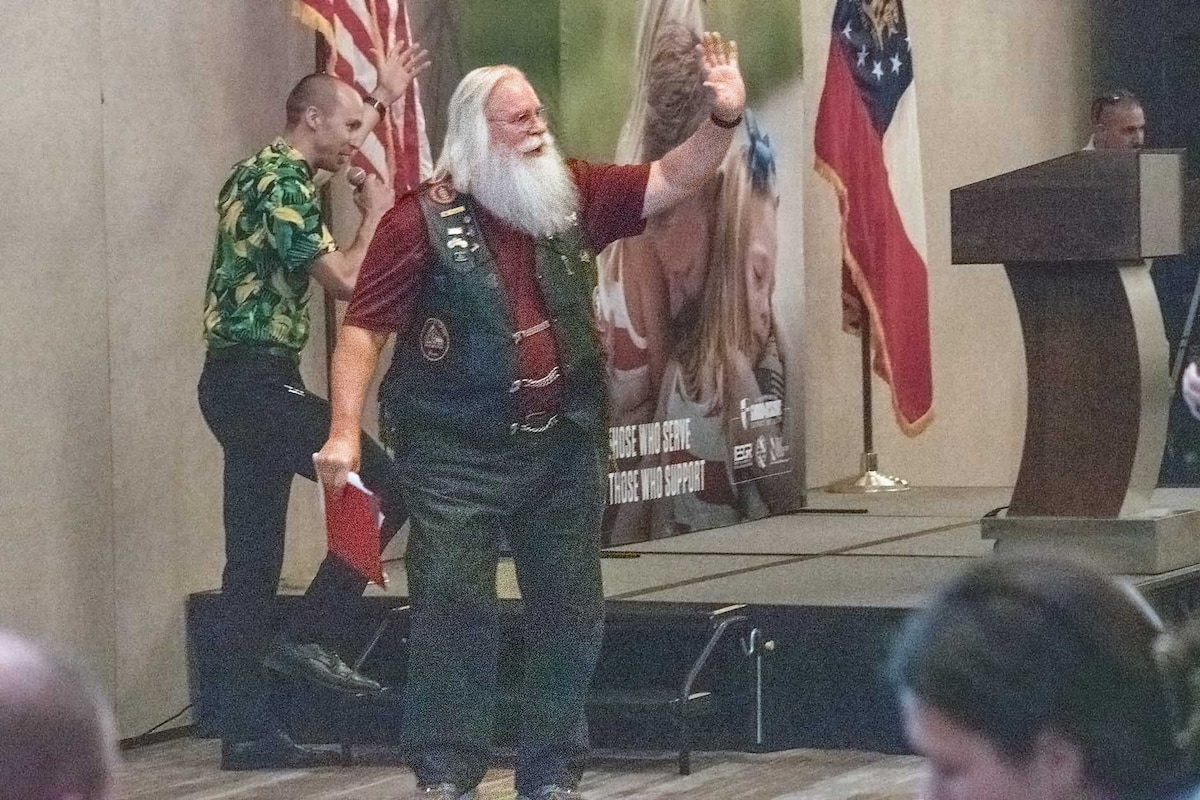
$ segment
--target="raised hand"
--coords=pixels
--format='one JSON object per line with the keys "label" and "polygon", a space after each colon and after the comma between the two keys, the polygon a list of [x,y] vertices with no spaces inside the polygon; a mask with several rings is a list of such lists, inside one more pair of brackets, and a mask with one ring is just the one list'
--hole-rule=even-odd
{"label": "raised hand", "polygon": [[736,42],[724,40],[718,32],[706,32],[698,48],[700,52],[705,75],[704,85],[713,91],[713,115],[724,121],[733,121],[742,114],[745,104],[745,89],[738,62],[738,51]]}
{"label": "raised hand", "polygon": [[389,106],[401,97],[414,78],[429,67],[431,63],[427,51],[422,48],[419,43],[414,42],[405,48],[396,47],[387,55],[382,64],[378,65],[378,81],[373,95],[383,103]]}

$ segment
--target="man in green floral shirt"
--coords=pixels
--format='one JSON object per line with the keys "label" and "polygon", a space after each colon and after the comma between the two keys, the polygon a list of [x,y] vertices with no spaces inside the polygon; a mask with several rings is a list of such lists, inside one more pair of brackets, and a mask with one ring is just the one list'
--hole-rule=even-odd
{"label": "man in green floral shirt", "polygon": [[[264,345],[298,355],[308,338],[309,263],[339,251],[322,218],[309,164],[300,153],[282,137],[236,167],[221,191],[217,206],[220,223],[210,271],[204,318],[208,348],[218,350],[241,344]],[[379,183],[373,180],[366,188],[370,189]]]}
{"label": "man in green floral shirt", "polygon": [[[383,110],[401,96],[413,77],[429,65],[416,45],[391,53],[380,67],[375,95],[362,99],[354,88],[327,74],[312,74],[301,80],[287,98],[287,128],[272,144],[234,167],[218,198],[218,231],[208,280],[204,317],[207,356],[199,385],[199,403],[205,419],[224,450],[224,522],[226,535],[222,627],[222,767],[303,766],[328,762],[328,754],[299,746],[292,740],[271,708],[264,669],[302,676],[343,692],[372,693],[382,690],[378,683],[357,673],[315,640],[335,626],[365,588],[366,579],[335,557],[327,555],[305,596],[304,610],[277,635],[271,631],[272,608],[282,566],[288,499],[294,474],[315,480],[312,457],[329,435],[329,403],[305,390],[297,365],[309,333],[310,276],[339,300],[350,298],[367,247],[383,214],[393,205],[394,191],[372,175],[354,193],[362,218],[350,247],[339,248],[323,222],[314,179],[317,170],[343,170]],[[384,544],[408,515],[399,500],[390,458],[364,433],[363,482],[382,497],[389,522]]]}

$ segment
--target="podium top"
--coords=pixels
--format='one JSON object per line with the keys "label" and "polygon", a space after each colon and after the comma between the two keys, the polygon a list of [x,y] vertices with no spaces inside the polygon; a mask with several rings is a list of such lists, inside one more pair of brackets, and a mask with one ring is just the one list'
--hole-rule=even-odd
{"label": "podium top", "polygon": [[1086,262],[1131,260],[1180,254],[1186,251],[1185,164],[1184,150],[1106,150],[1077,152],[951,190],[951,242],[953,264],[980,264],[1032,262]]}

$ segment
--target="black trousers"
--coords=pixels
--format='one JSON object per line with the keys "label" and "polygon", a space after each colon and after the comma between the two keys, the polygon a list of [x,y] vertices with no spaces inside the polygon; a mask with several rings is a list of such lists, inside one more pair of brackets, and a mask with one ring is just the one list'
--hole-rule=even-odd
{"label": "black trousers", "polygon": [[[272,611],[283,562],[287,506],[294,474],[315,481],[312,457],[328,439],[330,420],[329,403],[305,390],[295,360],[260,349],[239,347],[230,352],[209,353],[197,388],[203,417],[224,450],[224,517],[226,562],[222,577],[224,658],[228,671],[227,692],[232,692],[223,713],[226,737],[253,736],[255,731],[275,724],[258,660],[273,635]],[[340,629],[345,618],[355,611],[367,581],[332,555],[326,557],[306,593],[302,612],[288,624],[287,634],[299,640],[317,640],[323,631]],[[386,518],[381,545],[386,545],[407,515],[400,498],[396,471],[384,450],[363,433],[360,473],[366,486],[381,497]]]}
{"label": "black trousers", "polygon": [[519,794],[531,798],[543,785],[576,786],[589,748],[585,710],[588,687],[601,650],[604,610],[600,556],[600,526],[606,493],[605,463],[592,436],[568,421],[540,434],[521,433],[502,444],[481,447],[470,435],[429,430],[407,438],[397,463],[406,476],[412,523],[405,564],[412,608],[403,738],[412,755],[411,764],[421,784],[452,783],[465,790],[479,785],[488,767],[496,699],[500,629],[495,573],[502,539],[510,544],[524,608],[524,659],[515,783]]}

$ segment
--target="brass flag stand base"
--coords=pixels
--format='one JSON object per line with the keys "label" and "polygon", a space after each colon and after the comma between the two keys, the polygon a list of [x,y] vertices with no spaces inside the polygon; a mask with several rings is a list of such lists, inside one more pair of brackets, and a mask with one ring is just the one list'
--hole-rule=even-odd
{"label": "brass flag stand base", "polygon": [[907,480],[883,474],[877,471],[878,463],[877,454],[873,452],[866,452],[862,454],[861,467],[861,473],[835,482],[827,486],[825,491],[840,494],[865,494],[907,491],[910,487]]}
{"label": "brass flag stand base", "polygon": [[903,479],[878,473],[878,457],[874,450],[873,442],[871,355],[871,340],[869,323],[863,325],[860,332],[862,368],[863,430],[863,450],[860,474],[837,481],[827,486],[824,490],[831,493],[848,494],[867,494],[905,491],[910,488],[908,482]]}

